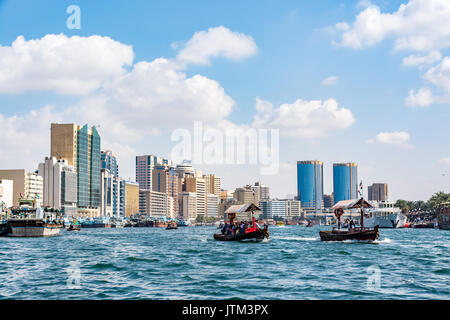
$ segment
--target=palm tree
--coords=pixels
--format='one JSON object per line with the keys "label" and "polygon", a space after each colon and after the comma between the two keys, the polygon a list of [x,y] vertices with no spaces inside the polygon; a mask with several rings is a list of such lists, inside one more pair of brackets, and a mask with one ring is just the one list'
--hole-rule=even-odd
{"label": "palm tree", "polygon": [[446,202],[450,202],[450,194],[448,194],[442,191],[441,191],[434,194],[427,203],[429,207],[429,209],[435,210],[439,205]]}

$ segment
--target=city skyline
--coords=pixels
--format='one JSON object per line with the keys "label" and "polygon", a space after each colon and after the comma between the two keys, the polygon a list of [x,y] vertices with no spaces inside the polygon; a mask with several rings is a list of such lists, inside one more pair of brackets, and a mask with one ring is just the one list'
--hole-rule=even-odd
{"label": "city skyline", "polygon": [[[103,150],[113,150],[120,164],[122,177],[134,177],[134,156],[151,153],[168,159],[175,144],[169,137],[175,129],[193,130],[194,120],[219,129],[231,128],[280,129],[280,167],[277,175],[260,175],[260,165],[211,165],[192,163],[201,171],[214,173],[223,178],[223,189],[233,189],[253,181],[261,181],[270,186],[274,196],[280,198],[296,193],[296,161],[319,158],[323,163],[324,194],[333,192],[333,163],[358,162],[358,178],[366,186],[379,182],[388,183],[390,199],[427,200],[434,192],[450,190],[450,143],[447,138],[449,117],[448,34],[436,31],[448,29],[448,10],[439,11],[435,4],[450,5],[437,0],[355,1],[323,1],[306,5],[291,0],[276,5],[268,1],[235,3],[232,11],[225,3],[180,3],[176,12],[167,7],[149,2],[115,3],[80,1],[81,29],[68,29],[66,24],[69,1],[49,1],[45,7],[41,3],[2,0],[0,4],[0,69],[9,71],[0,80],[0,123],[3,133],[0,143],[0,167],[5,168],[24,168],[31,172],[48,154],[48,134],[51,122],[89,124],[102,130]],[[256,19],[249,23],[236,16],[235,10]],[[128,19],[126,24],[114,23],[132,15],[141,17],[145,12],[145,19]],[[365,28],[372,17],[375,22],[375,29]],[[421,26],[419,15],[427,21],[426,27]]]}

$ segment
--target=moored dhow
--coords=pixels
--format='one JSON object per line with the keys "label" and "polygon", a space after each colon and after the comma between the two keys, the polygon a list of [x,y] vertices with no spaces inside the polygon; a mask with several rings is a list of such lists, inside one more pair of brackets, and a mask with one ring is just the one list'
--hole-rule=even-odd
{"label": "moored dhow", "polygon": [[446,202],[448,203],[443,203],[438,207],[437,212],[437,217],[438,227],[441,229],[446,230],[450,230],[450,202]]}
{"label": "moored dhow", "polygon": [[28,203],[24,203],[23,201],[19,201],[19,207],[11,209],[11,217],[7,220],[11,230],[10,236],[15,237],[42,237],[55,236],[59,234],[64,225],[58,210],[37,208],[34,208],[34,204]]}
{"label": "moored dhow", "polygon": [[[379,225],[375,226],[373,229],[364,227],[364,208],[374,208],[371,204],[362,198],[358,200],[344,200],[340,201],[335,205],[332,208],[338,221],[338,228],[330,231],[320,231],[319,233],[321,241],[343,241],[348,240],[369,241],[373,241],[379,238]],[[353,223],[351,222],[348,230],[340,230],[341,223],[340,219],[346,209],[351,210],[356,209],[360,209],[361,215],[361,219],[360,223],[361,227],[354,227]]]}

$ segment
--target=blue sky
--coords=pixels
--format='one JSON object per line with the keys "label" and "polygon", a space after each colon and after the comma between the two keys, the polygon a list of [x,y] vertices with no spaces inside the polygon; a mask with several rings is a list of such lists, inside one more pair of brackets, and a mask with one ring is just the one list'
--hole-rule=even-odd
{"label": "blue sky", "polygon": [[[256,97],[271,102],[276,109],[282,104],[292,104],[298,99],[305,101],[335,99],[339,108],[349,109],[355,121],[339,129],[330,129],[320,136],[282,135],[280,143],[280,159],[284,168],[276,176],[260,176],[257,166],[198,166],[206,171],[214,171],[223,177],[223,186],[230,188],[260,180],[272,186],[272,195],[281,197],[296,193],[296,160],[317,159],[325,161],[325,192],[332,192],[332,162],[353,161],[360,165],[359,175],[366,185],[376,182],[389,182],[391,198],[426,199],[439,190],[449,191],[450,161],[449,123],[450,113],[447,90],[441,77],[435,83],[424,80],[424,76],[431,68],[438,67],[449,53],[446,34],[419,50],[411,42],[405,50],[396,48],[397,40],[405,38],[414,43],[414,26],[421,32],[413,10],[425,12],[436,24],[436,31],[446,27],[438,18],[433,19],[433,10],[427,11],[419,6],[427,6],[423,0],[383,1],[226,1],[35,1],[0,1],[0,46],[9,47],[21,35],[27,40],[42,38],[49,34],[87,37],[98,35],[132,47],[134,55],[133,65],[142,61],[151,62],[158,58],[175,59],[195,33],[222,26],[234,33],[240,33],[252,38],[258,51],[241,59],[228,59],[222,55],[211,56],[209,66],[192,63],[181,71],[189,78],[198,74],[218,82],[234,103],[232,111],[223,118],[237,125],[250,125],[255,115]],[[0,116],[11,125],[15,118],[25,118],[31,112],[52,104],[54,114],[83,104],[84,94],[67,94],[51,89],[28,89],[17,92],[2,91],[0,82]],[[160,135],[120,141],[121,149],[143,154],[168,155],[173,145],[169,140],[170,132],[163,128]],[[394,15],[402,4],[411,6],[407,12],[399,14],[406,24],[413,26],[407,30],[394,24],[388,30],[390,19],[380,25],[388,31],[379,36],[378,32],[368,32],[353,23],[362,12]],[[25,150],[28,158],[19,160],[0,155],[0,168],[21,165],[30,169],[47,155],[48,150]],[[423,102],[421,106],[406,106],[405,99],[412,89],[416,92],[423,87],[433,90],[434,102]],[[73,3],[81,7],[81,30],[69,30],[66,26],[66,8]],[[403,59],[409,55],[423,56],[439,51],[441,59],[424,65],[404,66]],[[133,177],[133,162],[125,154],[120,161],[123,175]],[[376,138],[379,133],[407,133],[408,137],[397,141],[392,135]],[[101,124],[100,132],[107,127],[94,113],[87,117],[91,124]],[[106,146],[115,146],[115,135],[104,132]],[[353,44],[342,42],[346,32],[358,38]],[[321,81],[332,76],[338,77],[334,85],[324,85]],[[349,25],[344,31],[335,26],[344,21]],[[352,46],[359,41],[370,43],[359,48]],[[123,68],[131,72],[132,66],[128,65]],[[70,118],[61,116],[63,121],[70,122]],[[49,134],[40,128],[44,138]],[[26,144],[26,138],[16,143]],[[11,141],[0,146],[11,146]],[[183,127],[192,128],[187,122]]]}

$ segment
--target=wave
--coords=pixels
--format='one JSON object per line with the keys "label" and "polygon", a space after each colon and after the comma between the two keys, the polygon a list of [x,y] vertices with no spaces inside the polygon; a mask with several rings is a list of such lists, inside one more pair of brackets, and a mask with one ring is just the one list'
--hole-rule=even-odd
{"label": "wave", "polygon": [[279,240],[292,241],[317,241],[321,239],[317,237],[290,237],[276,236],[272,238]]}

